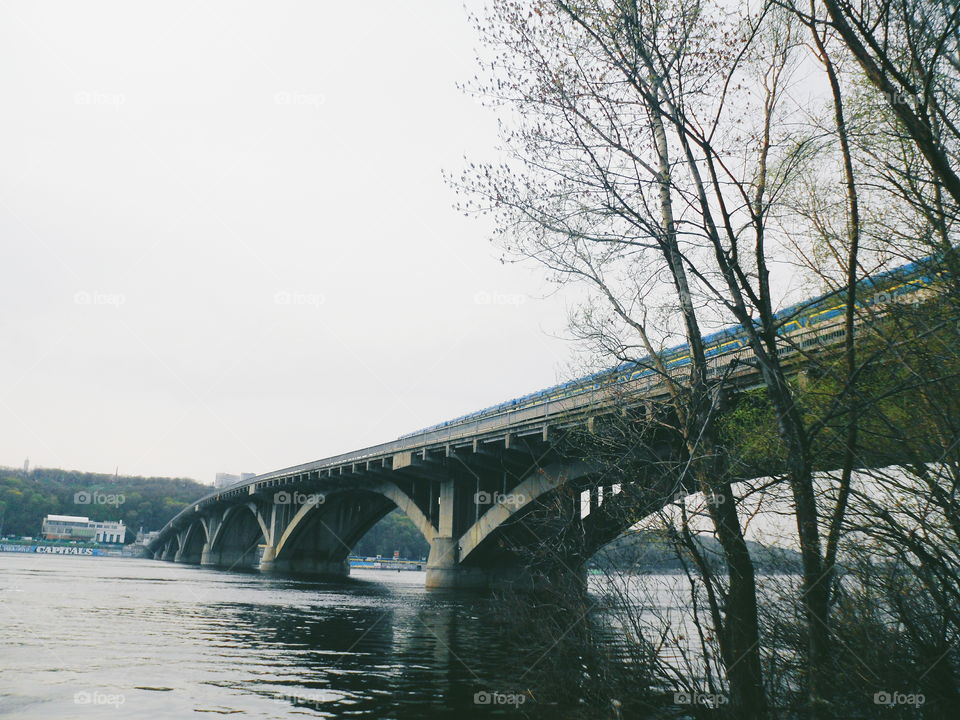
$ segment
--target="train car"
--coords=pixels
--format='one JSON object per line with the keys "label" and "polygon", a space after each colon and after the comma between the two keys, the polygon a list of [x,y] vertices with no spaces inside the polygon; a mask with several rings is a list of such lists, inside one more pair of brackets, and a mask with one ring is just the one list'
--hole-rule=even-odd
{"label": "train car", "polygon": [[[600,390],[609,385],[653,379],[658,373],[651,358],[645,357],[635,362],[627,363],[538,391],[426,428],[400,436],[404,438],[461,425]],[[790,306],[774,314],[778,335],[784,342],[780,355],[799,352],[817,345],[825,347],[841,341],[845,334],[846,290],[837,290]],[[930,296],[940,275],[939,262],[934,255],[858,281],[856,308],[861,317],[867,310],[874,320],[890,303],[920,301]],[[703,342],[710,373],[715,374],[732,361],[749,355],[748,337],[742,325],[734,325],[703,337]],[[691,360],[688,344],[681,344],[663,351],[659,359],[668,371],[678,370],[690,364]],[[862,316],[857,325],[863,324]]]}

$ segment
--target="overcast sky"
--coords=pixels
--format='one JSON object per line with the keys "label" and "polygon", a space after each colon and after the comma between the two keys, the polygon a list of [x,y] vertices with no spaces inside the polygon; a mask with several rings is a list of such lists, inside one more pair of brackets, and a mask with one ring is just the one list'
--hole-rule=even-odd
{"label": "overcast sky", "polygon": [[464,155],[491,159],[497,139],[494,115],[455,87],[474,75],[476,39],[459,2],[124,2],[8,2],[0,6],[0,333],[0,464],[19,466],[28,455],[34,465],[126,474],[188,476],[209,483],[216,472],[266,471],[363,447],[565,379],[572,346],[562,339],[569,297],[550,296],[537,269],[502,265],[485,223],[458,214],[440,172],[461,170]]}

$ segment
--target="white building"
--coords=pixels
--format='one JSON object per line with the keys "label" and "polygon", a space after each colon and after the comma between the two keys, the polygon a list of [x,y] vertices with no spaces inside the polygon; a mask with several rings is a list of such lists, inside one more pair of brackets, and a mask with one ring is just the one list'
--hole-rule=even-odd
{"label": "white building", "polygon": [[160,535],[160,531],[154,531],[144,532],[141,527],[141,531],[137,534],[136,541],[137,544],[146,545]]}
{"label": "white building", "polygon": [[42,525],[42,536],[48,540],[71,540],[89,542],[122,544],[125,539],[126,528],[122,521],[92,521],[82,516],[52,515],[45,516]]}

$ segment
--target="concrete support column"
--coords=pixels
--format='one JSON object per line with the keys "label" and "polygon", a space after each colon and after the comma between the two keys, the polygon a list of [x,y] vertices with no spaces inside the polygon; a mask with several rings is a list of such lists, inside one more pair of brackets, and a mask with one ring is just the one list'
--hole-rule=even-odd
{"label": "concrete support column", "polygon": [[167,561],[173,561],[175,555],[174,546],[174,539],[172,538],[167,541],[161,559]]}
{"label": "concrete support column", "polygon": [[459,564],[458,538],[453,536],[454,527],[455,489],[454,480],[441,481],[438,502],[438,535],[432,540],[426,570],[425,587],[432,588],[476,587],[484,584],[482,579]]}
{"label": "concrete support column", "polygon": [[276,553],[275,546],[270,542],[264,549],[261,559],[261,570],[270,565],[275,561]]}
{"label": "concrete support column", "polygon": [[[458,565],[458,558],[457,539],[452,537],[443,537],[437,536],[431,542],[426,571],[425,587],[430,588],[459,587],[458,574],[460,569]],[[443,512],[441,503],[441,517]]]}
{"label": "concrete support column", "polygon": [[217,563],[212,551],[212,543],[219,529],[220,524],[222,521],[222,512],[208,517],[206,524],[206,538],[201,553],[200,566],[215,566]]}
{"label": "concrete support column", "polygon": [[454,480],[444,480],[440,485],[438,535],[444,538],[449,538],[453,536],[454,515],[455,503],[455,491]]}

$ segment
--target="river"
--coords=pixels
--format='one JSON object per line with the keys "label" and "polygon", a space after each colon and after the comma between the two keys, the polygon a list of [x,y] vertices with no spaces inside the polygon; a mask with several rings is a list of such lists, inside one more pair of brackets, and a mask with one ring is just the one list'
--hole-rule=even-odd
{"label": "river", "polygon": [[[70,557],[0,554],[0,716],[23,719],[72,718],[193,718],[235,714],[246,718],[331,717],[427,719],[489,717],[586,718],[579,660],[561,655],[573,634],[558,622],[555,632],[521,639],[522,630],[504,619],[503,608],[487,595],[423,589],[423,573],[362,570],[348,579],[329,581],[284,578],[229,572],[143,559]],[[526,625],[539,631],[548,619]],[[617,717],[609,708],[600,717]]]}

